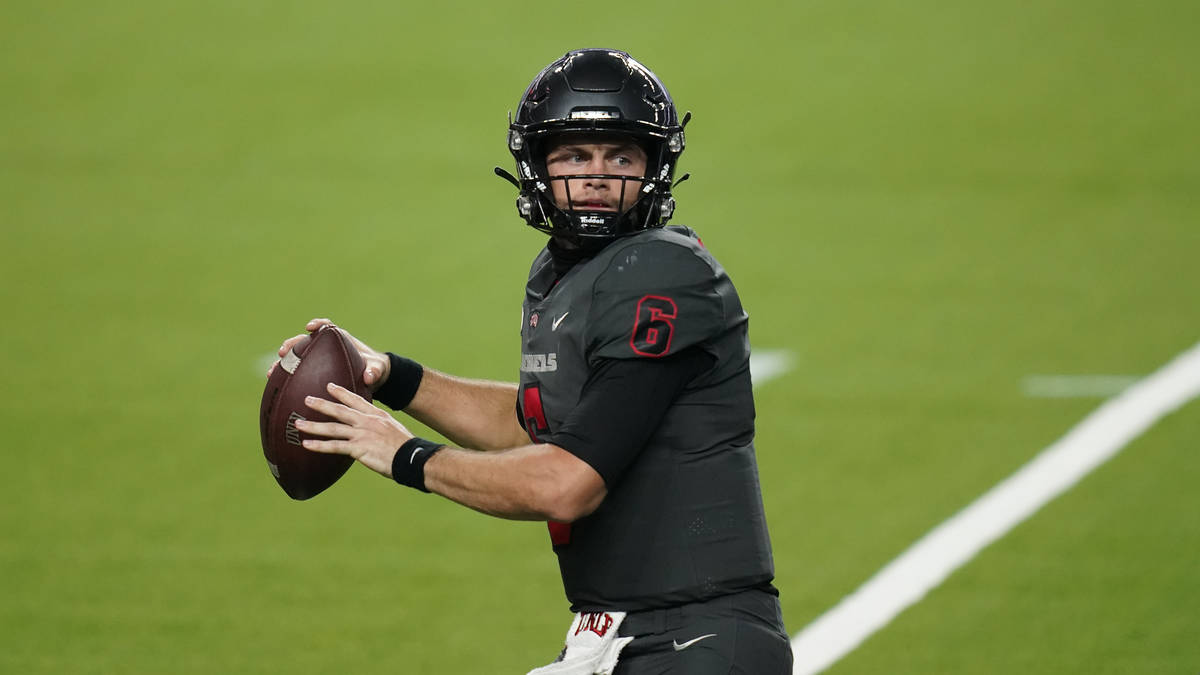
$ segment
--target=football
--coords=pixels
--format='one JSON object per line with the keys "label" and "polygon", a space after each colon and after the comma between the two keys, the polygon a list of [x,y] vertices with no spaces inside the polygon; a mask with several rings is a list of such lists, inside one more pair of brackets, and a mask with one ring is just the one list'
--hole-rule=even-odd
{"label": "football", "polygon": [[339,479],[355,460],[345,455],[325,454],[306,450],[301,444],[304,439],[313,437],[298,431],[295,420],[304,419],[321,422],[334,420],[307,407],[303,401],[310,395],[328,399],[327,383],[334,382],[371,401],[371,393],[363,380],[364,362],[349,337],[336,326],[323,326],[314,333],[299,342],[281,360],[268,379],[260,406],[260,426],[263,451],[271,472],[282,489],[293,499],[306,500],[322,492]]}

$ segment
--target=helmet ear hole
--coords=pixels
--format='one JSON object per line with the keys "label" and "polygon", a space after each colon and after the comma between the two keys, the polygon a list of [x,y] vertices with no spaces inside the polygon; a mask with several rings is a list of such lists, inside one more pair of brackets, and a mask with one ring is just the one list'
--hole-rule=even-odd
{"label": "helmet ear hole", "polygon": [[532,200],[526,194],[522,194],[516,199],[516,204],[519,215],[527,219],[532,216],[533,208]]}

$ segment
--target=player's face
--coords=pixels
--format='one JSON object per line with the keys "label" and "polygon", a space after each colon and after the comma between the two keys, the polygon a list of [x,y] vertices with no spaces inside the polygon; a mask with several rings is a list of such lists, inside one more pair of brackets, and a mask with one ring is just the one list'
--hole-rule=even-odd
{"label": "player's face", "polygon": [[[601,141],[593,137],[568,137],[551,147],[547,155],[547,168],[550,178],[593,174],[644,177],[647,163],[647,156],[644,150],[631,140]],[[550,181],[556,205],[563,210],[624,211],[636,203],[643,181],[614,178],[582,178]]]}

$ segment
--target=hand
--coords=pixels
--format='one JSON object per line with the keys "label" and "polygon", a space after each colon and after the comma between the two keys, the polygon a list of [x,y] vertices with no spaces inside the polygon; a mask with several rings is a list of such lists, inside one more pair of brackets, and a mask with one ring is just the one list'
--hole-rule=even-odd
{"label": "hand", "polygon": [[[364,362],[364,382],[373,394],[386,381],[390,371],[390,360],[386,354],[373,349],[352,335],[346,332],[357,349]],[[324,318],[311,319],[304,328],[309,333],[294,336],[284,341],[278,351],[278,356],[282,359],[299,342],[322,326],[329,325],[335,325],[330,319]],[[278,360],[272,364],[267,373],[268,379],[280,362]]]}
{"label": "hand", "polygon": [[393,459],[398,448],[413,436],[402,424],[355,393],[330,382],[326,389],[338,402],[311,396],[305,401],[309,408],[333,418],[337,422],[315,422],[307,420],[296,420],[296,428],[310,435],[320,436],[331,440],[305,439],[302,444],[308,450],[325,453],[348,455],[374,471],[390,478]]}

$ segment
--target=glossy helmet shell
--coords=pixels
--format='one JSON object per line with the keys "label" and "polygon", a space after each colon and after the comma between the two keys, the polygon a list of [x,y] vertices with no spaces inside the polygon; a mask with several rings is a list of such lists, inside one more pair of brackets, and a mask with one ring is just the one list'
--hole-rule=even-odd
{"label": "glossy helmet shell", "polygon": [[[673,101],[664,85],[654,73],[623,51],[596,48],[571,51],[542,70],[530,84],[509,127],[508,146],[515,159],[520,186],[518,213],[535,229],[574,240],[607,239],[666,224],[674,209],[671,187],[677,161],[685,146],[684,136]],[[545,160],[550,140],[564,133],[612,134],[632,138],[647,151],[647,169],[638,200],[624,212],[561,209],[555,204]],[[629,181],[630,189],[636,189],[638,181]]]}

